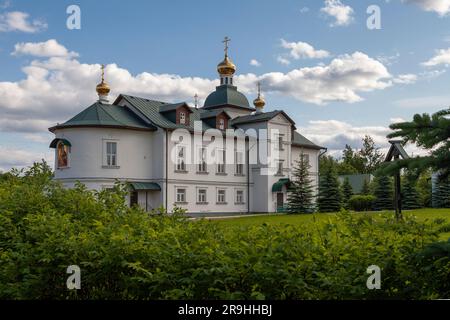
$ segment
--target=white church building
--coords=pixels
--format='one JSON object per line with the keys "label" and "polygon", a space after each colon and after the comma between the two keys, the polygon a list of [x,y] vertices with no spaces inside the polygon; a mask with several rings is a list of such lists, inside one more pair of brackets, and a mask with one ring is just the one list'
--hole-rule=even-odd
{"label": "white church building", "polygon": [[265,102],[258,89],[258,96],[251,106],[248,100],[232,82],[236,68],[228,56],[226,39],[225,58],[217,67],[221,83],[206,99],[202,107],[191,107],[186,102],[168,103],[124,94],[120,94],[111,105],[108,101],[109,87],[103,78],[97,89],[99,100],[66,122],[48,129],[56,136],[49,146],[55,149],[55,179],[70,189],[78,180],[92,190],[110,188],[118,181],[127,182],[131,191],[127,199],[130,205],[138,205],[148,211],[162,206],[171,212],[175,206],[187,209],[188,213],[248,213],[277,212],[286,207],[287,192],[296,160],[302,155],[309,161],[311,178],[317,189],[318,181],[318,161],[320,153],[327,149],[315,144],[297,132],[294,121],[282,110],[264,112]]}

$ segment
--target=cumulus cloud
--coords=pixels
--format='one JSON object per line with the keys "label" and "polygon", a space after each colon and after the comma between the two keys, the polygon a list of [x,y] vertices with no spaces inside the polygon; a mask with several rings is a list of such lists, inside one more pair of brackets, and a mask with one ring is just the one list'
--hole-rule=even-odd
{"label": "cumulus cloud", "polygon": [[315,59],[325,58],[330,56],[329,52],[325,50],[317,50],[312,46],[308,43],[299,41],[300,42],[288,42],[281,38],[281,46],[286,49],[289,49],[289,56],[292,58],[297,60],[303,58],[317,58]]}
{"label": "cumulus cloud", "polygon": [[38,19],[30,20],[29,18],[29,14],[24,12],[16,11],[11,12],[7,12],[0,15],[0,32],[10,32],[15,31],[29,33],[35,33],[47,29],[47,25],[46,22]]}
{"label": "cumulus cloud", "polygon": [[[318,144],[328,148],[328,153],[338,158],[342,156],[342,151],[347,143],[349,145],[354,149],[360,149],[362,146],[362,139],[365,135],[369,135],[373,138],[376,145],[382,153],[387,153],[390,146],[386,137],[387,134],[391,132],[388,126],[358,126],[347,122],[335,120],[320,120],[316,121],[309,121],[307,126],[299,128],[298,130],[301,134],[306,136],[311,140]],[[406,149],[408,153],[416,155],[426,153],[425,151],[414,145],[408,145]],[[391,123],[396,122],[403,119],[397,118],[391,119]]]}
{"label": "cumulus cloud", "polygon": [[280,64],[285,65],[289,65],[290,63],[290,61],[282,56],[280,55],[281,56],[277,56],[277,60]]}
{"label": "cumulus cloud", "polygon": [[432,12],[436,12],[439,16],[445,16],[449,14],[450,12],[450,0],[402,0],[403,3],[412,4],[418,5],[420,8],[426,11]]}
{"label": "cumulus cloud", "polygon": [[403,75],[398,75],[393,81],[395,82],[393,83],[404,84],[411,84],[415,83],[418,79],[417,75],[411,74],[401,74]]}
{"label": "cumulus cloud", "polygon": [[446,65],[450,64],[450,48],[446,49],[443,49],[437,50],[435,56],[433,57],[427,61],[421,64],[427,67],[432,67],[443,64]]}
{"label": "cumulus cloud", "polygon": [[320,9],[321,12],[333,18],[335,20],[330,25],[331,27],[338,26],[346,26],[350,24],[353,20],[353,16],[354,12],[353,8],[349,6],[344,4],[339,0],[325,0],[324,7]]}
{"label": "cumulus cloud", "polygon": [[255,66],[257,67],[261,66],[261,64],[258,60],[254,59],[252,59],[250,60],[250,64],[251,66]]}
{"label": "cumulus cloud", "polygon": [[[3,117],[0,121],[0,131],[9,132],[41,133],[46,131],[48,127],[67,120],[91,104],[98,99],[94,86],[100,81],[100,65],[82,63],[64,47],[58,51],[61,56],[45,57],[46,53],[41,43],[36,46],[29,45],[27,51],[41,56],[21,69],[26,76],[21,80],[0,82],[0,113]],[[261,81],[267,93],[276,93],[292,97],[300,101],[318,104],[324,104],[336,101],[341,101],[350,103],[362,100],[361,93],[385,89],[396,82],[382,63],[360,52],[355,53],[337,57],[327,64],[295,69],[288,72],[272,72],[259,75],[250,73],[236,76],[235,81],[240,90],[246,94],[254,93],[256,82]],[[110,64],[106,66],[106,81],[110,84],[112,91],[109,97],[112,102],[119,93],[135,95],[169,102],[186,101],[190,102],[197,93],[202,101],[218,84],[218,80],[196,77],[182,77],[178,75],[143,72],[135,75],[115,64]],[[59,48],[60,44],[54,42],[53,46]]]}
{"label": "cumulus cloud", "polygon": [[26,150],[8,147],[0,146],[0,154],[2,155],[0,158],[0,172],[4,172],[9,170],[14,167],[19,169],[30,166],[34,163],[32,162],[41,161],[41,159],[46,160],[49,164],[53,163],[54,159],[54,153],[48,150],[45,152],[34,152]]}
{"label": "cumulus cloud", "polygon": [[38,57],[77,57],[78,53],[74,52],[70,52],[64,46],[60,44],[54,39],[51,39],[44,42],[33,43],[31,42],[24,43],[24,42],[16,44],[12,55],[28,55]]}

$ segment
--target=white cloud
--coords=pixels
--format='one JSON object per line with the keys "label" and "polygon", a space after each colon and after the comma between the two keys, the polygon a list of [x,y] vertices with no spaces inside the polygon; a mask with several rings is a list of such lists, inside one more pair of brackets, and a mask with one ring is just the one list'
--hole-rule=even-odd
{"label": "white cloud", "polygon": [[291,62],[287,59],[281,56],[277,56],[277,61],[281,64],[285,65],[289,65],[290,63]]}
{"label": "white cloud", "polygon": [[418,79],[417,75],[411,74],[402,74],[393,79],[394,83],[403,84],[411,84],[415,83]]}
{"label": "white cloud", "polygon": [[257,67],[261,66],[261,64],[258,60],[254,59],[251,59],[250,64],[251,66],[255,66]]}
{"label": "white cloud", "polygon": [[51,39],[44,42],[33,43],[31,42],[23,43],[16,43],[14,52],[12,52],[12,55],[29,55],[39,57],[76,57],[79,55],[75,52],[69,52],[64,46],[60,44],[54,39]]}
{"label": "white cloud", "polygon": [[[320,145],[328,148],[328,153],[338,158],[342,156],[342,151],[347,143],[349,145],[354,149],[360,149],[362,146],[362,140],[365,135],[369,135],[373,138],[376,145],[382,153],[387,153],[390,146],[386,137],[391,131],[388,126],[357,126],[346,122],[335,120],[320,120],[316,121],[309,121],[308,125],[298,129],[301,134],[307,136],[311,140]],[[406,150],[410,155],[413,154],[417,155],[426,153],[424,150],[420,149],[414,145],[407,145]],[[390,120],[397,123],[400,118],[395,118]]]}
{"label": "white cloud", "polygon": [[288,42],[281,38],[281,46],[286,49],[290,49],[289,53],[290,57],[297,60],[303,58],[317,58],[315,59],[325,58],[330,56],[330,52],[323,50],[317,50],[312,46],[308,43],[299,41],[300,42]]}
{"label": "white cloud", "polygon": [[[100,65],[81,63],[72,55],[56,57],[40,57],[21,69],[25,75],[23,79],[16,81],[0,81],[0,113],[2,117],[0,121],[0,131],[9,132],[41,133],[46,132],[48,127],[67,120],[91,104],[98,99],[95,89],[96,84],[100,82]],[[235,83],[244,94],[253,93],[257,81],[261,81],[267,93],[276,93],[292,97],[300,101],[318,104],[340,101],[350,103],[362,100],[361,93],[376,90],[382,90],[394,84],[393,78],[383,64],[363,53],[357,52],[350,55],[344,55],[333,59],[330,63],[309,67],[294,69],[288,72],[272,72],[259,75],[250,73],[236,76]],[[111,86],[110,102],[120,93],[135,95],[168,102],[191,101],[196,92],[202,101],[218,84],[218,80],[196,77],[182,77],[178,75],[144,72],[134,75],[127,70],[114,64],[106,65],[106,80]],[[60,52],[70,52],[66,49]]]}
{"label": "white cloud", "polygon": [[443,64],[447,65],[450,64],[450,48],[446,49],[444,49],[436,50],[436,53],[434,57],[427,61],[421,64],[428,67],[432,67]]}
{"label": "white cloud", "polygon": [[0,32],[6,32],[17,31],[29,33],[35,33],[47,29],[47,25],[44,21],[36,19],[29,21],[29,14],[24,12],[16,11],[12,12],[7,12],[0,15]]}
{"label": "white cloud", "polygon": [[303,14],[308,12],[311,10],[307,7],[303,7],[300,9],[300,13]]}
{"label": "white cloud", "polygon": [[412,4],[418,5],[420,8],[426,11],[436,12],[439,16],[445,16],[449,14],[450,12],[450,0],[402,0],[403,3]]}
{"label": "white cloud", "polygon": [[52,164],[54,160],[53,152],[49,150],[45,152],[34,152],[10,147],[0,146],[0,154],[2,155],[0,158],[0,172],[4,172],[9,170],[14,167],[19,169],[30,166],[35,162],[39,162],[42,159],[46,160],[50,164]]}
{"label": "white cloud", "polygon": [[346,26],[350,24],[353,20],[353,16],[354,10],[349,6],[344,4],[339,0],[325,0],[324,7],[319,10],[334,19],[334,23],[333,21],[330,25],[331,27],[338,26]]}

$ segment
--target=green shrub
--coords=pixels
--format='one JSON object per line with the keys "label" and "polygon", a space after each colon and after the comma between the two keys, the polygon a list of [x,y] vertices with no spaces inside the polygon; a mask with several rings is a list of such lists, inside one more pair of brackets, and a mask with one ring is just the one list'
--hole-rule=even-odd
{"label": "green shrub", "polygon": [[[421,224],[409,217],[398,223],[391,215],[368,215],[350,214],[344,211],[326,221],[316,222],[309,226],[255,224],[250,226],[225,227],[217,222],[205,220],[188,220],[180,209],[174,214],[149,214],[136,207],[128,209],[123,199],[125,191],[120,184],[112,191],[91,192],[80,184],[68,191],[53,181],[44,166],[38,166],[24,174],[14,174],[0,182],[0,299],[394,299],[450,298],[449,279],[448,245],[436,244],[438,228],[444,225],[445,221],[430,221]],[[81,290],[71,291],[66,288],[66,270],[68,265],[78,265],[81,269]],[[382,290],[367,290],[367,267],[374,264],[382,269]]]}
{"label": "green shrub", "polygon": [[368,211],[372,209],[376,198],[374,196],[370,195],[355,195],[350,198],[349,203],[351,209],[357,211]]}

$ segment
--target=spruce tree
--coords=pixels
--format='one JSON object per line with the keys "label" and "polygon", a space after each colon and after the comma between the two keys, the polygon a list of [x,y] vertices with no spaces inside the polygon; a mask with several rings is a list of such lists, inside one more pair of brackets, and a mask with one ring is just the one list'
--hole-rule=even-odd
{"label": "spruce tree", "polygon": [[369,179],[364,179],[363,185],[361,189],[361,195],[369,195],[371,194],[370,187]]}
{"label": "spruce tree", "polygon": [[334,168],[329,168],[320,176],[319,183],[319,190],[318,207],[320,212],[333,212],[341,210],[341,197],[338,179]]}
{"label": "spruce tree", "polygon": [[342,204],[344,208],[348,210],[349,208],[349,201],[353,194],[353,190],[348,177],[346,177],[342,185],[342,193],[341,191],[342,197]]}
{"label": "spruce tree", "polygon": [[416,209],[421,207],[419,202],[420,198],[418,193],[416,179],[409,175],[407,175],[403,177],[402,189],[402,208],[405,209]]}
{"label": "spruce tree", "polygon": [[450,208],[450,180],[448,179],[438,179],[436,182],[435,187],[432,194],[432,198],[433,206],[437,208]]}
{"label": "spruce tree", "polygon": [[290,185],[287,202],[288,202],[287,209],[289,213],[310,213],[314,211],[314,191],[312,183],[309,172],[311,167],[305,157],[301,153],[299,159],[295,161],[296,165],[293,169],[293,178]]}
{"label": "spruce tree", "polygon": [[374,205],[374,210],[388,210],[393,209],[393,188],[391,180],[389,176],[381,175],[376,180],[374,194],[376,198]]}

